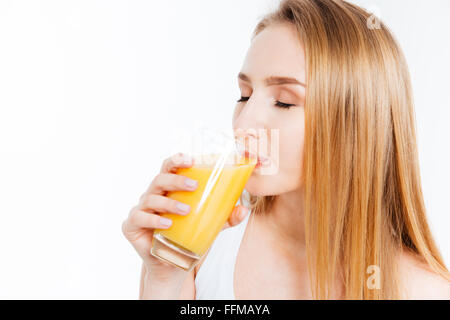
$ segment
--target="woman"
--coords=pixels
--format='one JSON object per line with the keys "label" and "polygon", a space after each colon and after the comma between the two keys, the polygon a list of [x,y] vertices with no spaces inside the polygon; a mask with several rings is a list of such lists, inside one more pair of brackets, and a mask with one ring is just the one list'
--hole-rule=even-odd
{"label": "woman", "polygon": [[161,170],[123,225],[123,232],[143,259],[140,298],[159,299],[415,299],[450,299],[450,277],[427,224],[418,164],[414,111],[409,74],[403,54],[387,28],[382,24],[371,24],[374,18],[357,6],[339,0],[286,0],[281,2],[277,10],[262,19],[257,26],[238,79],[241,92],[233,118],[233,129],[246,134],[245,139],[258,140],[259,136],[247,129],[279,129],[279,157],[278,172],[264,176],[259,169],[254,171],[246,186],[249,198],[241,197],[227,224],[208,252],[192,272],[185,272],[158,260],[149,254],[153,228],[169,227],[158,213],[167,211],[184,214],[174,201],[163,196],[168,190],[195,190],[195,182],[174,173],[176,168],[193,165],[177,155],[165,161]]}

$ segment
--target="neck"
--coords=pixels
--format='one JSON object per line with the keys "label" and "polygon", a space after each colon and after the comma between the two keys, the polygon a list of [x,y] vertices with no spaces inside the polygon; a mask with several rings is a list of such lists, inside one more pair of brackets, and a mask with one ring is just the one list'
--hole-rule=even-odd
{"label": "neck", "polygon": [[277,195],[271,208],[261,216],[260,220],[268,230],[268,234],[279,244],[281,240],[288,247],[301,248],[305,248],[305,229],[303,205],[304,203],[304,192],[300,188],[294,191]]}

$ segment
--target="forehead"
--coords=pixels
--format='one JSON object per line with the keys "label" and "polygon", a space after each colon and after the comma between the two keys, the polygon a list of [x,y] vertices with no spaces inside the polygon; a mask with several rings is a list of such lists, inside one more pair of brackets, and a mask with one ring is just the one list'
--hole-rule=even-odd
{"label": "forehead", "polygon": [[271,25],[267,27],[254,38],[248,51],[241,71],[248,75],[253,79],[262,79],[271,76],[287,76],[294,77],[305,83],[305,58],[304,51],[302,46],[295,26],[291,24],[285,23]]}

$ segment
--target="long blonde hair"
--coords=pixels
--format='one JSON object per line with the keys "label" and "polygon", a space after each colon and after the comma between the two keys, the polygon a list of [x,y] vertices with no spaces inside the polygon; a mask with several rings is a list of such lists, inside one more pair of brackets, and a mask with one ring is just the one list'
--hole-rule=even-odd
{"label": "long blonde hair", "polygon": [[[342,298],[347,299],[402,299],[397,264],[399,253],[406,249],[428,264],[432,270],[450,280],[449,273],[429,230],[421,186],[416,138],[415,115],[409,73],[404,55],[386,26],[378,19],[372,27],[374,16],[354,5],[340,0],[283,0],[276,11],[263,17],[254,30],[253,37],[273,23],[290,23],[295,26],[305,52],[306,64],[305,142],[304,149],[303,174],[305,194],[305,219],[308,262],[313,297],[320,299],[331,298],[337,280],[343,284]],[[267,211],[277,196],[260,197],[251,195],[247,198],[241,196],[241,203],[247,202],[256,215]],[[367,284],[370,270],[379,270],[380,286],[375,288]]]}

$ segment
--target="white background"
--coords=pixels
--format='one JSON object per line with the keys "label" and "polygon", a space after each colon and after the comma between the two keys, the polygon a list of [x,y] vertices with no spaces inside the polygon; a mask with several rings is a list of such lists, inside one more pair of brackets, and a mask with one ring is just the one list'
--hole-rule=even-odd
{"label": "white background", "polygon": [[[251,33],[259,18],[277,4],[277,0],[191,1],[74,1],[0,0],[0,298],[136,299],[138,295],[140,260],[121,232],[121,223],[159,169],[163,158],[172,153],[170,135],[173,130],[187,128],[198,119],[223,128],[230,126],[233,109],[239,94],[236,78],[249,45]],[[449,179],[450,98],[448,85],[450,48],[448,38],[450,1],[373,0],[369,1],[353,1],[380,15],[398,38],[407,56],[415,91],[421,170],[426,203],[433,232],[447,263],[450,263],[450,239],[448,228],[450,220]]]}

